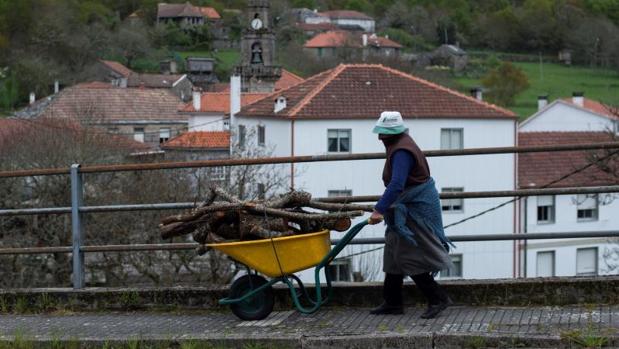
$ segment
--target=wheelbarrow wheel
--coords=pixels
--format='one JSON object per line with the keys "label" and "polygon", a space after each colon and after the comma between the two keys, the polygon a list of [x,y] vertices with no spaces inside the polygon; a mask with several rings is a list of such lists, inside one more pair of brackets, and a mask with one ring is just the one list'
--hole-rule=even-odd
{"label": "wheelbarrow wheel", "polygon": [[[260,320],[265,318],[272,312],[274,305],[274,295],[272,287],[267,287],[262,291],[255,295],[242,301],[236,303],[230,304],[231,310],[236,316],[243,320]],[[253,274],[249,274],[241,277],[232,283],[230,293],[230,299],[240,298],[257,288],[269,282],[264,277]]]}

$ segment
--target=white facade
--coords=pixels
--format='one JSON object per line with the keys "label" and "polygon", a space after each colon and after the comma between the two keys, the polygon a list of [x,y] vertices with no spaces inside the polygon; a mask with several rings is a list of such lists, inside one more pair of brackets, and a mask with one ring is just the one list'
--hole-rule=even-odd
{"label": "white facade", "polygon": [[208,113],[200,114],[196,113],[192,113],[188,120],[188,131],[192,132],[199,131],[223,131],[228,129],[228,119],[226,119],[224,114]]}
{"label": "white facade", "polygon": [[334,24],[338,26],[350,27],[351,26],[358,26],[362,28],[366,32],[374,33],[375,29],[375,21],[372,19],[355,19],[339,18],[335,18],[330,21]]}
{"label": "white facade", "polygon": [[[619,269],[619,240],[608,238],[597,238],[593,239],[571,239],[531,240],[520,247],[522,276],[532,277],[541,276],[565,276],[617,274]],[[584,232],[607,231],[617,231],[619,227],[619,194],[600,194],[597,198],[572,195],[537,197],[530,197],[521,201],[522,222],[521,233]],[[618,122],[608,117],[566,101],[558,100],[540,110],[520,126],[519,132],[548,132],[589,131],[606,132],[617,129]],[[579,209],[590,211],[579,217]]]}
{"label": "white facade", "polygon": [[617,130],[618,121],[562,100],[557,100],[542,109],[522,123],[519,128],[519,132],[540,132],[547,131],[549,132],[560,131],[564,132],[569,131],[598,131],[603,132],[611,130]]}
{"label": "white facade", "polygon": [[[550,276],[601,275],[617,274],[619,263],[617,251],[619,247],[619,240],[610,238],[592,238],[588,239],[571,239],[531,240],[521,248],[526,257],[521,260],[522,265],[527,277]],[[585,198],[574,195],[567,195],[543,197],[531,197],[522,201],[523,210],[526,214],[526,224],[522,233],[584,232],[605,231],[617,231],[619,227],[619,195],[613,194],[601,194],[598,200],[596,217],[578,218],[579,205],[581,209],[587,209]],[[548,220],[537,210],[549,210],[538,206],[543,206],[549,202],[553,203],[551,216]],[[582,250],[595,249],[591,255],[583,254]],[[596,264],[595,270],[587,269],[587,264]],[[554,258],[547,258],[548,255],[554,255]]]}
{"label": "white facade", "polygon": [[[294,156],[328,154],[328,130],[350,131],[350,153],[383,152],[384,146],[371,131],[375,121],[370,119],[356,120],[278,120],[271,118],[259,118],[238,116],[237,123],[248,127],[265,126],[267,146],[273,146],[275,150],[274,156]],[[384,160],[349,161],[294,164],[294,188],[308,191],[315,197],[327,197],[330,191],[343,191],[350,190],[352,195],[377,195],[385,191],[381,178]],[[435,158],[429,158],[430,168],[439,192],[444,188],[461,188],[465,191],[513,190],[515,185],[515,160],[513,154]],[[461,144],[464,148],[511,146],[515,144],[516,120],[444,119],[419,119],[406,121],[411,135],[423,150],[441,149],[441,129],[461,129],[463,136]],[[497,278],[512,277],[514,272],[514,244],[510,242],[481,242],[459,243],[452,253],[460,256],[462,265],[462,278]],[[515,207],[508,205],[489,214],[446,230],[447,235],[514,233]],[[360,272],[365,280],[382,280],[382,250],[351,258],[352,272]],[[506,201],[506,198],[465,200],[463,210],[458,212],[445,212],[443,216],[446,225]],[[367,226],[358,237],[384,237],[384,225]],[[380,246],[359,245],[347,247],[339,256],[345,256],[362,251],[380,248]],[[304,281],[313,281],[313,270],[300,273]],[[341,237],[343,233],[333,233],[333,238]],[[291,172],[291,165],[286,165],[284,171]]]}

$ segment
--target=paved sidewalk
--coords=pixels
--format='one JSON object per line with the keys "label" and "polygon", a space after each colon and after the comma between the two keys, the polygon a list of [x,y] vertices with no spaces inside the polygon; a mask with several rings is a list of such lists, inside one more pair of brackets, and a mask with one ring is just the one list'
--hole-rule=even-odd
{"label": "paved sidewalk", "polygon": [[363,348],[378,347],[439,348],[462,347],[567,347],[580,341],[602,338],[606,346],[619,346],[619,305],[542,307],[484,307],[456,306],[449,308],[437,319],[427,320],[419,319],[422,308],[407,308],[405,314],[400,316],[371,316],[366,309],[336,308],[324,308],[312,315],[304,315],[292,310],[272,313],[266,320],[251,322],[242,322],[228,311],[192,313],[84,313],[64,315],[0,315],[0,340],[12,340],[15,334],[37,341],[78,340],[90,342],[108,342],[132,340],[143,340],[148,342],[194,340],[234,346],[249,342],[276,348],[292,347],[313,348],[338,347]]}

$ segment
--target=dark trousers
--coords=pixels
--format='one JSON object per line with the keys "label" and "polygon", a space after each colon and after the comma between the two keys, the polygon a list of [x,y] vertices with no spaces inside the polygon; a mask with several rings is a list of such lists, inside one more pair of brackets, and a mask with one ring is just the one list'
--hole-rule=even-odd
{"label": "dark trousers", "polygon": [[[431,305],[437,304],[447,300],[448,296],[444,290],[434,279],[433,275],[430,273],[424,273],[411,276],[416,285]],[[402,297],[402,288],[404,276],[400,274],[391,274],[387,273],[385,276],[383,291],[383,296],[386,303],[390,305],[394,305],[398,306],[403,304]]]}

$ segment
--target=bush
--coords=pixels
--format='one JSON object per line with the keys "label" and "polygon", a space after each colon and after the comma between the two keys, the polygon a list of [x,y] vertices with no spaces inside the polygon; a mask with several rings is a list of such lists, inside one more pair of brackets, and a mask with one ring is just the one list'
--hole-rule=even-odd
{"label": "bush", "polygon": [[492,70],[482,78],[482,82],[483,86],[489,89],[488,95],[488,99],[497,104],[504,106],[513,106],[516,95],[528,88],[529,84],[527,75],[519,68],[508,62],[504,62],[499,67]]}

